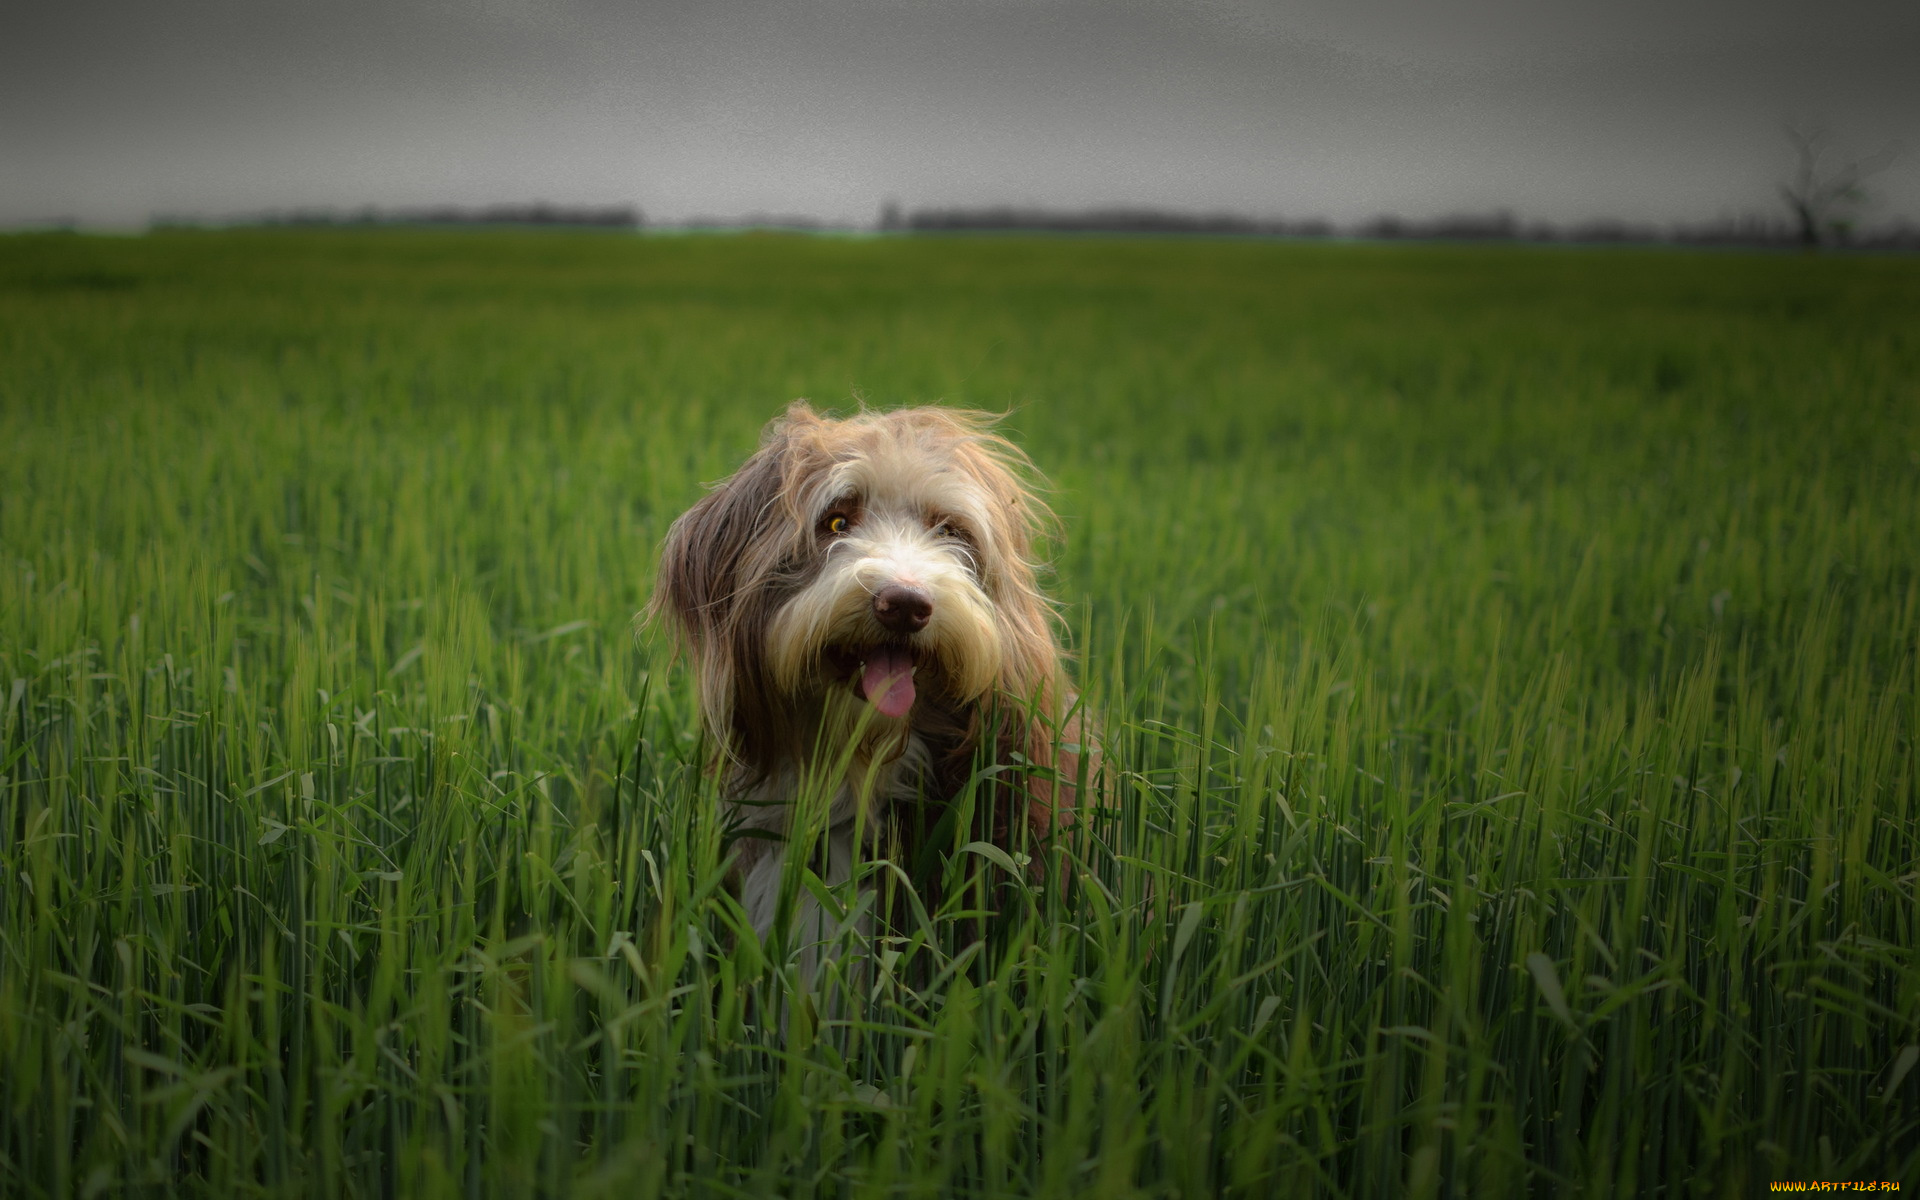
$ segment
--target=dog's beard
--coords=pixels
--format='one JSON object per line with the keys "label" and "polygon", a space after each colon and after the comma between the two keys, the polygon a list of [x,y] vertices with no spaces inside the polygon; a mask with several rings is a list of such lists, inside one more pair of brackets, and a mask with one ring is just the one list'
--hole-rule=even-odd
{"label": "dog's beard", "polygon": [[[885,721],[912,721],[916,709],[930,702],[972,703],[987,693],[1000,669],[1002,649],[992,606],[959,553],[913,544],[889,544],[877,540],[854,543],[833,554],[812,581],[779,609],[765,636],[773,683],[796,702],[842,690],[861,700]],[[904,575],[931,598],[932,614],[925,628],[909,635],[888,631],[874,616],[874,592]]]}

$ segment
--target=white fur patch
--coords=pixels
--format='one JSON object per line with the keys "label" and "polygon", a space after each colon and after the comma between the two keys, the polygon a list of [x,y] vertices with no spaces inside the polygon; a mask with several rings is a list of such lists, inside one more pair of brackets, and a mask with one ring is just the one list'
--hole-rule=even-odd
{"label": "white fur patch", "polygon": [[[933,610],[927,627],[906,640],[921,663],[936,666],[953,697],[969,703],[987,692],[1000,668],[1002,652],[994,605],[975,573],[975,551],[965,539],[935,530],[950,510],[925,507],[927,488],[904,486],[890,473],[876,477],[895,485],[866,492],[834,491],[834,498],[853,497],[859,517],[851,529],[828,543],[825,563],[811,583],[781,608],[766,634],[766,656],[776,683],[789,693],[839,681],[820,677],[826,650],[838,646],[856,649],[897,639],[874,617],[873,596],[891,583],[924,589],[932,598]],[[873,475],[851,469],[862,462],[846,465],[849,481]],[[964,491],[957,476],[940,490]]]}

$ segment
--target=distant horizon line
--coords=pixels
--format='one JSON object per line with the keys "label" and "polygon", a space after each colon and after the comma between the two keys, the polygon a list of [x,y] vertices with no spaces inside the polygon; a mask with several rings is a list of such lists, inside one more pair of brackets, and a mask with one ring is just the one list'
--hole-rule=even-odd
{"label": "distant horizon line", "polygon": [[[1569,243],[1791,246],[1811,243],[1786,215],[1743,213],[1702,220],[1644,221],[1604,218],[1569,221],[1521,218],[1508,206],[1412,219],[1389,213],[1344,223],[1321,217],[1260,217],[1225,209],[1202,210],[1129,203],[1077,207],[1038,205],[931,206],[911,210],[889,200],[870,223],[758,210],[734,217],[697,215],[676,220],[648,220],[638,204],[562,204],[535,200],[524,204],[300,206],[215,214],[154,213],[143,222],[91,222],[68,216],[0,223],[5,232],[139,232],[178,229],[417,227],[561,228],[664,232],[775,231],[836,234],[1023,233],[1262,237],[1302,240],[1400,240]],[[1870,248],[1920,249],[1920,225],[1904,215],[1872,223],[1835,221],[1818,244]]]}

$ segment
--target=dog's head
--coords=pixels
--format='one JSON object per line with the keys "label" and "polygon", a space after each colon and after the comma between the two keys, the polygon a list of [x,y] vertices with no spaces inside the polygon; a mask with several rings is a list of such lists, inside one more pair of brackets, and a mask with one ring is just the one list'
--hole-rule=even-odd
{"label": "dog's head", "polygon": [[828,419],[798,401],[766,429],[759,452],[676,521],[668,534],[651,611],[676,623],[692,655],[705,717],[731,755],[750,770],[765,771],[782,755],[803,752],[822,711],[838,697],[869,705],[866,726],[885,736],[937,712],[945,717],[992,699],[1045,706],[1055,689],[1060,660],[1034,563],[1035,542],[1052,518],[1027,485],[1032,466],[1016,446],[992,432],[990,415],[929,407]]}

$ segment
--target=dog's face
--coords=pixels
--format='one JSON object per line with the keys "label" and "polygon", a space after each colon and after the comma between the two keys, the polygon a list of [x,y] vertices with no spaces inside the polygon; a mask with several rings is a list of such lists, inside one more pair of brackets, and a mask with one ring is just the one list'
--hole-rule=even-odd
{"label": "dog's face", "polygon": [[887,719],[905,719],[917,698],[919,670],[927,666],[953,698],[967,703],[984,695],[1000,671],[1001,641],[988,591],[987,563],[1005,537],[995,535],[1006,520],[976,481],[941,451],[903,439],[866,439],[845,447],[846,455],[810,480],[799,509],[811,526],[813,542],[787,570],[799,589],[778,607],[766,632],[765,653],[776,687],[795,695],[845,684]]}
{"label": "dog's face", "polygon": [[674,524],[664,550],[653,610],[675,619],[691,651],[707,721],[746,766],[764,771],[778,755],[802,752],[828,710],[864,714],[864,725],[882,735],[1001,696],[1031,702],[1051,691],[1059,661],[1031,555],[1046,512],[1022,481],[1027,461],[1011,444],[989,432],[984,415],[929,408],[824,420],[801,402],[768,428],[759,452]]}

